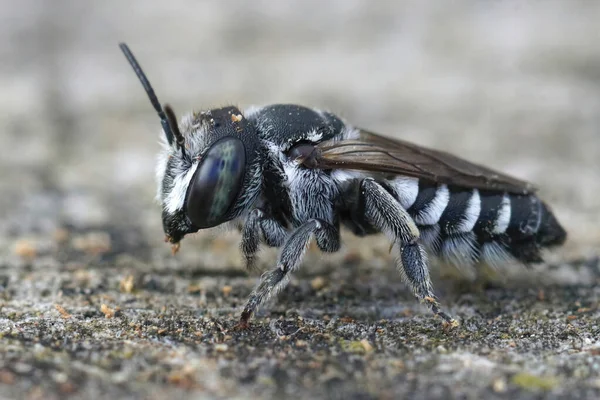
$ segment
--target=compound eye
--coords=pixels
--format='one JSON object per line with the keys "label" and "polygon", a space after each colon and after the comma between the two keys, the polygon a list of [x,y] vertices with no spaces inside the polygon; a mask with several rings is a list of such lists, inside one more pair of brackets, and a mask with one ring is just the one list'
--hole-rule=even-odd
{"label": "compound eye", "polygon": [[187,195],[186,209],[188,217],[197,228],[201,229],[213,227],[222,223],[235,201],[242,186],[245,169],[245,149],[243,144],[238,138],[228,137],[214,143],[205,154],[191,180]]}

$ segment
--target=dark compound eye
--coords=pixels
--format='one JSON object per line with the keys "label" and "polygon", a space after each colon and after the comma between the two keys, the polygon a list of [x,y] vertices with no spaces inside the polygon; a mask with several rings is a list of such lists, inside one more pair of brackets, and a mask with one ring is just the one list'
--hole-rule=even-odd
{"label": "dark compound eye", "polygon": [[245,149],[243,143],[238,138],[228,137],[215,142],[205,154],[191,180],[187,195],[187,214],[189,218],[196,227],[201,229],[213,227],[223,222],[226,215],[235,201],[242,185],[245,168]]}

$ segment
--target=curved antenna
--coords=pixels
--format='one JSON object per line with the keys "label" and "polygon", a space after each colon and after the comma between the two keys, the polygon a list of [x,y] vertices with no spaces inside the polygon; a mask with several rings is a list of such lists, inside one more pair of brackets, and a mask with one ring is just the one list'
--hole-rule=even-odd
{"label": "curved antenna", "polygon": [[[156,95],[146,76],[141,68],[139,64],[127,45],[124,43],[120,43],[119,46],[139,79],[147,94],[152,105],[160,118],[162,126],[169,144],[173,144],[174,139],[174,135],[166,115],[158,100]],[[179,136],[178,139],[178,145],[179,143]]]}

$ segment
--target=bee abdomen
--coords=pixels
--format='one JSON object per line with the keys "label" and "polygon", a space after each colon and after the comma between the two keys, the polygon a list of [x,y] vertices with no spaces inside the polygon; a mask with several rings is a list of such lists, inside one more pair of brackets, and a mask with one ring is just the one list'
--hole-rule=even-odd
{"label": "bee abdomen", "polygon": [[566,232],[558,222],[549,207],[537,197],[532,195],[512,195],[507,195],[510,201],[511,215],[503,238],[510,253],[516,258],[524,262],[538,262],[543,261],[539,251],[545,247],[549,247],[562,244],[566,239]]}
{"label": "bee abdomen", "polygon": [[490,264],[494,264],[507,258],[511,257],[525,263],[533,263],[543,261],[541,254],[542,248],[563,244],[566,238],[566,233],[557,221],[551,210],[536,195],[519,195],[503,193],[505,194],[492,194],[482,197],[483,202],[482,209],[486,211],[481,215],[475,227],[475,231],[483,258]]}
{"label": "bee abdomen", "polygon": [[431,186],[419,182],[419,191],[408,211],[421,231],[421,241],[431,252],[456,264],[471,264],[482,259],[492,265],[513,258],[526,263],[541,261],[540,248],[562,244],[566,238],[566,233],[560,225],[549,208],[535,195],[519,195],[473,189],[449,188],[445,185]]}

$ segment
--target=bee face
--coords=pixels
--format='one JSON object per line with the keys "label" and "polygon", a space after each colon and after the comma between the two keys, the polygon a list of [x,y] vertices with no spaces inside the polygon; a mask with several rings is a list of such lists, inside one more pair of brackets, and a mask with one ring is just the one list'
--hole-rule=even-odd
{"label": "bee face", "polygon": [[217,226],[231,220],[240,215],[258,192],[260,184],[260,163],[257,159],[259,154],[256,150],[258,143],[253,125],[247,121],[236,107],[226,107],[199,113],[195,113],[183,119],[178,127],[184,144],[182,148],[165,141],[157,169],[159,189],[158,195],[163,207],[163,227],[166,235],[172,243],[177,243],[185,234]]}
{"label": "bee face", "polygon": [[254,123],[247,120],[238,108],[231,106],[188,115],[178,123],[174,111],[167,105],[161,106],[153,89],[136,59],[126,44],[121,43],[120,47],[140,81],[160,119],[163,130],[163,149],[159,156],[157,167],[158,192],[157,196],[162,205],[163,228],[169,242],[176,244],[187,234],[203,229],[214,227],[240,216],[258,196],[261,183],[262,172],[259,148],[260,144]]}

